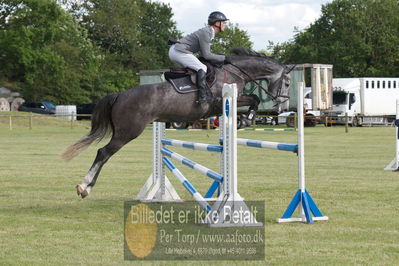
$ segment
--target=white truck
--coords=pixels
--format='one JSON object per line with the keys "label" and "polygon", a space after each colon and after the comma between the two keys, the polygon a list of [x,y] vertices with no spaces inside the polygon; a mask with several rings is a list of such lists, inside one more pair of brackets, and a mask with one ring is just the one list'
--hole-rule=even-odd
{"label": "white truck", "polygon": [[288,102],[288,111],[279,114],[278,119],[279,124],[287,123],[287,126],[292,127],[295,125],[295,113],[297,110],[297,82],[304,82],[305,87],[304,90],[304,100],[305,116],[304,120],[305,126],[316,126],[320,121],[321,110],[330,110],[332,107],[332,97],[333,93],[332,84],[332,75],[333,66],[328,64],[303,64],[301,65],[297,65],[291,73],[290,72],[291,77],[290,98]]}
{"label": "white truck", "polygon": [[387,125],[395,119],[396,109],[396,101],[399,97],[399,78],[373,78],[364,77],[360,78],[339,78],[333,79],[333,106],[332,110],[322,111],[324,117],[327,125],[334,124],[346,124],[346,113],[348,120],[348,124],[352,126],[371,125]]}

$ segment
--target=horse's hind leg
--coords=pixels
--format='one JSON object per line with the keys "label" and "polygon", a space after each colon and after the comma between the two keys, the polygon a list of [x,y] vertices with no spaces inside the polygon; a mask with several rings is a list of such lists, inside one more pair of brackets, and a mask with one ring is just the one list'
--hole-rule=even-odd
{"label": "horse's hind leg", "polygon": [[113,154],[114,154],[127,143],[131,140],[130,139],[126,140],[118,139],[113,137],[108,144],[101,148],[97,150],[97,155],[90,169],[84,178],[83,183],[76,186],[77,194],[83,198],[85,198],[90,192],[92,188],[95,184],[99,174],[103,166]]}
{"label": "horse's hind leg", "polygon": [[115,132],[108,144],[98,150],[96,157],[91,167],[88,172],[84,178],[83,183],[76,186],[77,194],[83,198],[89,195],[90,192],[96,182],[103,165],[107,162],[109,158],[122,148],[127,143],[136,138],[143,132],[147,123],[141,119],[140,124],[134,124],[126,122],[115,125]]}

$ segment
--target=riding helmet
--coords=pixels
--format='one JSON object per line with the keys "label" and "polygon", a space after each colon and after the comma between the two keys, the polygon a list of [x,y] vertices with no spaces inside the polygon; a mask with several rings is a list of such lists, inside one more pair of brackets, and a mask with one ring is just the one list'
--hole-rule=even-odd
{"label": "riding helmet", "polygon": [[215,11],[211,13],[208,18],[208,24],[211,25],[215,24],[218,21],[225,21],[229,20],[223,13],[218,11]]}

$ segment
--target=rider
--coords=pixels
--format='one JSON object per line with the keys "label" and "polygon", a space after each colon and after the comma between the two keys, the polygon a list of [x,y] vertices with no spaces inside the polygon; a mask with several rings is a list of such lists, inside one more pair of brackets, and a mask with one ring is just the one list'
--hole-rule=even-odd
{"label": "rider", "polygon": [[211,42],[215,35],[216,34],[225,30],[226,26],[226,21],[228,20],[224,14],[218,11],[215,11],[210,14],[208,18],[208,26],[207,26],[196,31],[179,40],[169,48],[169,58],[183,67],[189,68],[197,71],[197,86],[199,90],[199,97],[198,101],[201,103],[208,103],[214,101],[210,92],[208,96],[207,90],[206,77],[207,67],[197,59],[194,53],[200,52],[205,59],[214,63],[222,63],[226,61],[226,56],[212,53],[210,49]]}

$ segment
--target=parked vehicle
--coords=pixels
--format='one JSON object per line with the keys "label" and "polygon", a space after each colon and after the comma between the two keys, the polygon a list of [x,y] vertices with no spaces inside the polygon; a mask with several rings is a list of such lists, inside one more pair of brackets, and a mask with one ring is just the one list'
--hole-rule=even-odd
{"label": "parked vehicle", "polygon": [[29,112],[31,112],[43,114],[55,114],[56,112],[56,105],[51,102],[46,101],[42,101],[36,102],[31,101],[27,102],[24,102],[18,109],[18,111]]}
{"label": "parked vehicle", "polygon": [[256,116],[255,119],[256,124],[269,125],[276,125],[278,122],[276,117],[268,116]]}
{"label": "parked vehicle", "polygon": [[[248,83],[244,92],[248,94],[252,93],[257,95],[261,101],[257,113],[262,115],[273,116],[278,115],[277,124],[281,125],[286,124],[290,127],[294,126],[295,122],[294,119],[297,108],[298,99],[297,98],[299,86],[297,82],[304,82],[304,106],[306,115],[305,116],[305,126],[314,126],[318,123],[320,123],[320,110],[328,110],[332,108],[332,86],[333,66],[329,64],[301,64],[295,66],[293,70],[290,72],[291,82],[289,93],[289,99],[283,103],[277,106],[264,91],[257,87],[256,83]],[[238,110],[246,113],[247,107]]]}
{"label": "parked vehicle", "polygon": [[[278,123],[281,124],[285,124],[289,127],[295,127],[295,117],[296,113],[294,112],[285,112],[278,115]],[[304,113],[305,117],[304,118],[304,126],[313,127],[317,125],[318,123],[322,123],[322,120],[317,116],[315,116],[312,112],[308,112],[305,108]]]}
{"label": "parked vehicle", "polygon": [[[319,110],[315,110],[313,109],[312,88],[310,87],[305,87],[304,90],[304,115],[305,113],[304,124],[306,126],[315,126],[323,121],[320,118],[321,113]],[[289,127],[295,127],[295,113],[297,112],[284,112],[278,115],[278,124],[285,124]]]}
{"label": "parked vehicle", "polygon": [[395,119],[396,109],[395,101],[399,96],[399,78],[345,78],[333,79],[333,107],[331,111],[322,111],[326,125],[337,124],[346,124],[346,113],[348,118],[348,124],[352,126],[360,126],[364,124],[373,125],[386,125],[390,123]]}

